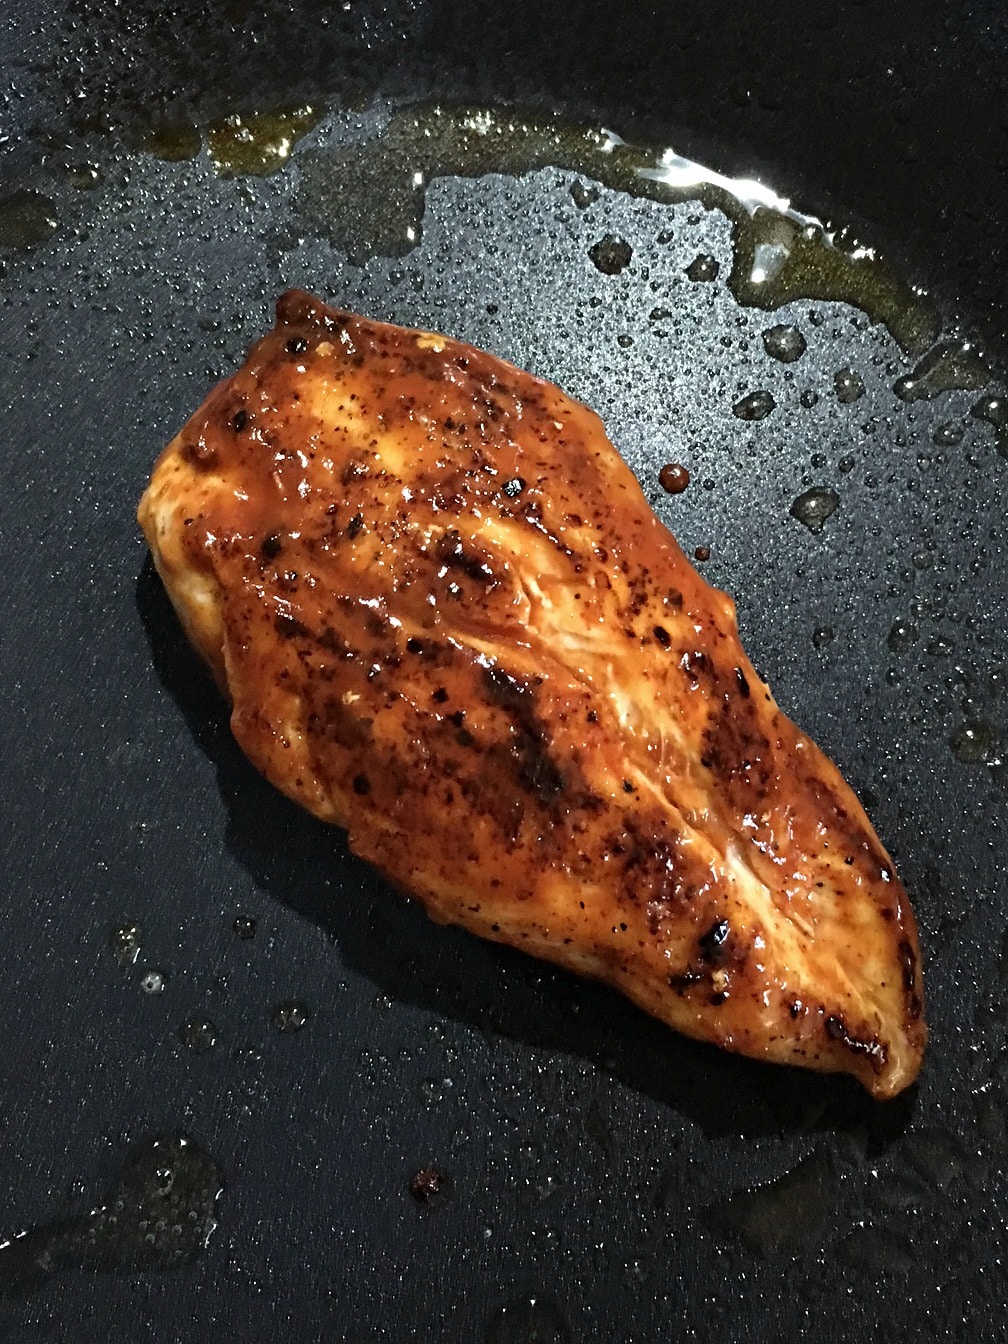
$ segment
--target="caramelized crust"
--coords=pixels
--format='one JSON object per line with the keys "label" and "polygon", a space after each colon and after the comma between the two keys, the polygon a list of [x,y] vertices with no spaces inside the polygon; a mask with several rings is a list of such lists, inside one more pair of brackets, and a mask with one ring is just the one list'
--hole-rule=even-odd
{"label": "caramelized crust", "polygon": [[231,700],[233,733],[252,761],[278,788],[322,818],[347,828],[352,849],[421,901],[431,915],[612,984],[650,1013],[684,1033],[751,1056],[855,1075],[877,1098],[892,1096],[916,1078],[925,1041],[916,925],[904,891],[861,806],[832,763],[783,715],[739,646],[733,602],[699,578],[652,510],[594,414],[548,383],[452,339],[364,320],[295,291],[279,299],[277,328],[254,346],[243,369],[216,388],[160,458],[138,513],[156,563],[185,627]]}

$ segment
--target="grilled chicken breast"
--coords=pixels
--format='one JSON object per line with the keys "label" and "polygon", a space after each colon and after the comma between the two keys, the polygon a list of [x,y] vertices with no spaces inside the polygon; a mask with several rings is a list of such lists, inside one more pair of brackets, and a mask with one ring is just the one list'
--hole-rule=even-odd
{"label": "grilled chicken breast", "polygon": [[893,1096],[916,1078],[925,1041],[917,932],[907,897],[859,802],[831,762],[781,712],[739,645],[733,602],[699,578],[652,510],[594,414],[551,385],[456,340],[369,321],[294,291],[279,299],[277,328],[254,346],[243,369],[215,389],[161,456],[138,512],[156,564],[183,624],[231,701],[233,733],[251,760],[280,789],[321,818],[347,828],[352,849],[421,901],[431,915],[610,983],[672,1028],[749,1056],[853,1074],[878,1098]]}

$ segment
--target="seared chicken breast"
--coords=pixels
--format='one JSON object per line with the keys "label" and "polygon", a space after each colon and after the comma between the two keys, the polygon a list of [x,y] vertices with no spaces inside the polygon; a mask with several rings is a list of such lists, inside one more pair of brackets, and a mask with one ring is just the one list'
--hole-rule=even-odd
{"label": "seared chicken breast", "polygon": [[280,298],[276,329],[254,345],[242,370],[216,388],[159,458],[138,517],[178,616],[232,704],[232,731],[249,758],[277,787],[321,818],[347,828],[351,847],[424,905],[430,915],[609,983],[677,1031],[753,1057],[852,1074],[879,1099],[898,1093],[917,1076],[925,1042],[917,928],[904,890],[862,807],[833,764],[781,712],[740,646],[732,600],[697,576],[591,412],[555,387],[463,343],[338,312],[301,291]]}

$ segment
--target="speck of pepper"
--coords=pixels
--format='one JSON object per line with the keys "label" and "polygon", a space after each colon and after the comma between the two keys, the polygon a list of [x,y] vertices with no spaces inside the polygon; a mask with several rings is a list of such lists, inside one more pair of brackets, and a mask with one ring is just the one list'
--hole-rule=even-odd
{"label": "speck of pepper", "polygon": [[680,494],[689,486],[690,476],[688,469],[680,463],[668,463],[662,467],[659,473],[659,483],[663,490],[670,494]]}
{"label": "speck of pepper", "polygon": [[417,1171],[410,1179],[408,1185],[409,1192],[418,1203],[428,1203],[437,1195],[450,1193],[452,1183],[449,1177],[432,1164],[428,1164]]}
{"label": "speck of pepper", "polygon": [[710,559],[711,549],[708,545],[700,545],[694,548],[694,558],[699,562],[705,562]]}

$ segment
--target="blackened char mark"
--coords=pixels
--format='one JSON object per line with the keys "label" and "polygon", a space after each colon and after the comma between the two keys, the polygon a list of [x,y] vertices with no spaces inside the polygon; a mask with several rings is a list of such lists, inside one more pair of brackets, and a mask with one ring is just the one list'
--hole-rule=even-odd
{"label": "blackened char mark", "polygon": [[513,763],[513,776],[519,785],[545,803],[553,801],[564,789],[564,773],[550,755],[548,734],[538,716],[533,683],[517,679],[496,665],[484,669],[484,684],[491,700],[507,711],[512,720],[513,730],[509,742],[494,745],[488,752],[498,759],[503,755]]}
{"label": "blackened char mark", "polygon": [[704,751],[700,762],[718,781],[729,804],[742,812],[749,811],[765,797],[771,779],[770,760],[770,743],[762,730],[758,712],[749,698],[741,695],[736,684],[734,694],[717,697],[721,702],[714,718],[704,733]]}
{"label": "blackened char mark", "polygon": [[372,738],[373,718],[359,715],[343,704],[342,699],[336,696],[326,696],[317,710],[313,710],[308,716],[307,729],[309,737],[330,741],[347,750],[356,753],[368,745]]}
{"label": "blackened char mark", "polygon": [[858,1036],[853,1034],[842,1018],[837,1015],[826,1016],[824,1024],[825,1033],[830,1040],[841,1044],[852,1053],[867,1056],[875,1073],[881,1073],[888,1059],[888,1048],[875,1036]]}
{"label": "blackened char mark", "polygon": [[492,569],[484,558],[466,549],[458,529],[451,528],[443,534],[436,545],[435,551],[437,559],[449,569],[459,571],[471,579],[486,586],[494,583],[495,577]]}
{"label": "blackened char mark", "polygon": [[914,947],[908,939],[902,939],[898,946],[898,950],[901,962],[903,975],[903,985],[908,997],[908,1013],[912,1021],[919,1019],[923,1010],[923,1001],[917,985],[917,973],[918,959]]}

